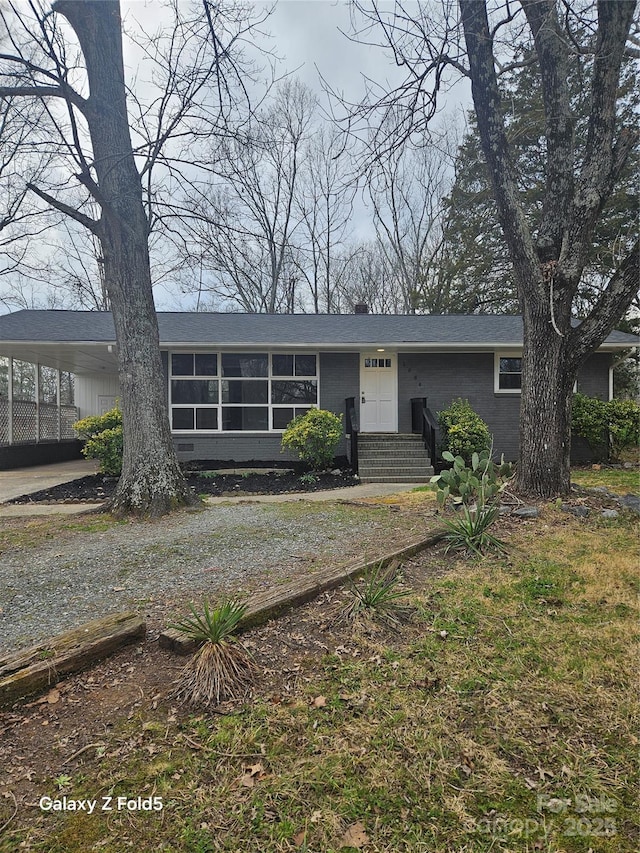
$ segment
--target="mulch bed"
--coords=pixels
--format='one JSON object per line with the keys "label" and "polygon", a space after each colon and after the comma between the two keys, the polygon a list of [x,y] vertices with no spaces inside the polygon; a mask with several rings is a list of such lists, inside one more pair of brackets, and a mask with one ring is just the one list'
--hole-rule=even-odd
{"label": "mulch bed", "polygon": [[[286,469],[256,473],[233,474],[211,473],[203,471],[190,471],[185,474],[188,483],[195,493],[200,495],[223,496],[298,493],[321,491],[357,485],[360,480],[348,469],[335,469],[335,473],[329,472],[306,474]],[[83,502],[98,503],[111,497],[117,485],[117,479],[98,474],[83,477],[66,483],[18,497],[8,502],[14,504],[64,502]]]}

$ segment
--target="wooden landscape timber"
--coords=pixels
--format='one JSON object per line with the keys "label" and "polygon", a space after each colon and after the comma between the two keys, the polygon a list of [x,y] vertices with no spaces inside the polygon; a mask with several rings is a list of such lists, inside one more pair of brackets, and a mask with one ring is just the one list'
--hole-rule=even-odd
{"label": "wooden landscape timber", "polygon": [[0,657],[0,708],[9,706],[19,699],[44,690],[56,684],[63,676],[82,670],[126,645],[144,639],[146,628],[145,622],[135,613],[130,612],[109,615],[92,621],[40,644]]}
{"label": "wooden landscape timber", "polygon": [[[145,621],[134,612],[110,615],[94,620],[45,642],[0,657],[0,708],[8,707],[18,700],[30,696],[54,686],[63,677],[86,668],[128,644],[144,639],[146,631]],[[309,601],[324,592],[335,588],[377,566],[386,567],[394,561],[403,561],[442,540],[445,531],[437,531],[426,538],[422,536],[408,542],[400,548],[367,560],[359,560],[338,566],[331,566],[249,598],[246,614],[240,624],[240,631],[262,624],[286,611]],[[167,628],[159,636],[159,647],[181,655],[188,655],[197,650],[199,643],[188,638],[175,629]]]}
{"label": "wooden landscape timber", "polygon": [[[401,548],[366,561],[359,560],[340,566],[331,566],[265,592],[250,597],[247,602],[247,609],[239,627],[239,632],[262,624],[286,611],[309,601],[324,592],[336,588],[349,579],[355,578],[378,566],[386,567],[394,561],[403,561],[442,540],[446,531],[437,531],[426,538],[422,536],[409,542]],[[181,655],[193,654],[201,644],[197,641],[189,638],[176,629],[167,627],[159,636],[159,647]]]}

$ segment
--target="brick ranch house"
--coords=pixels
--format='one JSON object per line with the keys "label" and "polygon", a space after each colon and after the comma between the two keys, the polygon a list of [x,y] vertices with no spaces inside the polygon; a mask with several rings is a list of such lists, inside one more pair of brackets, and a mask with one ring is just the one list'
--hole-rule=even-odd
{"label": "brick ranch house", "polygon": [[[424,480],[433,450],[433,415],[459,397],[467,398],[494,435],[494,451],[513,461],[517,458],[523,322],[519,316],[489,315],[374,315],[362,311],[351,315],[206,313],[160,312],[158,318],[169,415],[175,448],[180,460],[270,461],[287,459],[280,452],[281,433],[292,417],[314,406],[344,415],[345,435],[338,454],[351,457],[359,451],[361,468],[382,451],[398,457],[389,475],[404,478],[412,473]],[[102,413],[112,407],[119,396],[114,328],[110,312],[25,310],[0,316],[0,467],[44,461],[53,461],[78,452],[71,425],[76,418]],[[577,391],[608,400],[613,394],[613,364],[620,351],[639,344],[636,336],[614,331],[579,371]],[[409,448],[428,448],[413,459]]]}

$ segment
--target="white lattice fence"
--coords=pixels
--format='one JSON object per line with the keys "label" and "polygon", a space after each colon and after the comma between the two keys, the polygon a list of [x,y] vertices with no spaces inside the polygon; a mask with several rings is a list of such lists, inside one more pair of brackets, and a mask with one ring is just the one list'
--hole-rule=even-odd
{"label": "white lattice fence", "polygon": [[31,443],[36,443],[36,431],[39,423],[39,441],[72,440],[78,438],[72,426],[74,422],[78,420],[78,411],[77,407],[69,405],[60,406],[60,436],[58,436],[58,408],[55,404],[41,403],[37,414],[35,401],[16,400],[12,401],[13,419],[13,429],[10,430],[9,416],[10,408],[9,401],[5,398],[0,397],[0,445]]}
{"label": "white lattice fence", "polygon": [[0,398],[0,444],[9,444],[9,408],[8,399],[4,398]]}
{"label": "white lattice fence", "polygon": [[74,430],[72,425],[78,420],[78,410],[76,406],[66,405],[61,405],[61,440],[75,439],[78,437]]}
{"label": "white lattice fence", "polygon": [[12,439],[14,444],[26,442],[36,442],[36,402],[20,400],[14,400],[12,404],[13,408],[13,435]]}
{"label": "white lattice fence", "polygon": [[41,441],[58,439],[58,408],[56,404],[41,403],[39,407],[39,438]]}

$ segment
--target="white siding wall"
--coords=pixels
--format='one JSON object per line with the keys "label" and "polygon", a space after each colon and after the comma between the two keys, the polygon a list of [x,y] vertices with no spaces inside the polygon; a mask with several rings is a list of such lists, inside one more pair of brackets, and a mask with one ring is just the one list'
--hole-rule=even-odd
{"label": "white siding wall", "polygon": [[119,388],[117,376],[113,374],[77,374],[75,378],[75,404],[79,410],[79,418],[101,414],[99,397],[115,398],[119,397]]}

